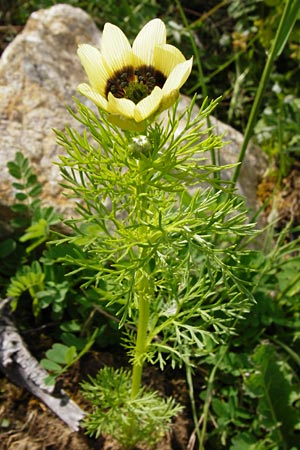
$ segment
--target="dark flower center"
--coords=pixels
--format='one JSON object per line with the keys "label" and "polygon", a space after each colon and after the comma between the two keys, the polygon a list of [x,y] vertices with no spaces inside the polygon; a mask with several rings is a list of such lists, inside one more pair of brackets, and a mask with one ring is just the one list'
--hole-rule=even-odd
{"label": "dark flower center", "polygon": [[123,69],[118,71],[107,81],[105,91],[106,99],[110,91],[116,98],[126,98],[131,100],[136,104],[144,98],[150,95],[155,86],[162,88],[167,78],[162,73],[151,66],[144,65],[135,69],[131,66],[128,66]]}

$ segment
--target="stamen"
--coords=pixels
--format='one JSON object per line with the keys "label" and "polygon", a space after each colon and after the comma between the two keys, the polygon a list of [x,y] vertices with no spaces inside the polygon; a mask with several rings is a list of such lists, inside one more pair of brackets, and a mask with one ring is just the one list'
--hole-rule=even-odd
{"label": "stamen", "polygon": [[124,67],[124,69],[117,71],[112,78],[107,81],[105,92],[107,98],[109,91],[117,98],[126,98],[131,100],[136,104],[144,98],[150,95],[155,86],[163,87],[166,80],[166,78],[162,73],[151,66],[144,65],[135,69],[131,66]]}

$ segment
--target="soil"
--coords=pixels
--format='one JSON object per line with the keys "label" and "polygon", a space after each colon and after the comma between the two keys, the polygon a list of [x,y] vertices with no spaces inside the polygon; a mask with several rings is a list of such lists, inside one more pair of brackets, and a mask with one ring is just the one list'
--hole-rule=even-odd
{"label": "soil", "polygon": [[[88,438],[83,431],[73,432],[42,403],[25,390],[13,384],[0,373],[0,450],[65,450],[69,449],[76,450],[122,450],[121,446],[110,436],[102,436],[98,439]],[[156,367],[149,367],[145,369],[144,384],[167,396],[171,396],[184,406],[183,412],[175,418],[168,434],[155,448],[155,450],[193,450],[194,446],[193,433],[193,423],[191,417],[189,395],[183,373],[167,368],[163,373]],[[86,378],[87,374],[94,376],[100,368],[106,365],[120,367],[126,359],[118,347],[104,352],[92,352],[84,356],[80,362],[71,368],[69,372],[62,377],[63,388],[74,401],[85,411],[89,411],[89,405],[80,392],[79,383]],[[151,450],[145,446],[137,446],[135,450]]]}
{"label": "soil", "polygon": [[[292,166],[290,169],[288,174],[281,179],[280,184],[278,181],[278,173],[268,174],[262,181],[258,187],[257,192],[258,199],[264,207],[264,212],[265,222],[269,223],[275,221],[275,228],[278,232],[288,226],[292,228],[299,227],[300,223],[300,162],[295,159]],[[292,230],[290,238],[292,240],[298,236],[299,230],[296,235]]]}

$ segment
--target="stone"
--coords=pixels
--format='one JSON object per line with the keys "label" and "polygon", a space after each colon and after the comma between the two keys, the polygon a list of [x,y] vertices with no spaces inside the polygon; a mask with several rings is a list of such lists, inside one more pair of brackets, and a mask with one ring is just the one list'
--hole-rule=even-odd
{"label": "stone", "polygon": [[78,44],[88,42],[98,46],[100,42],[100,33],[90,16],[82,10],[68,5],[59,4],[47,9],[36,11],[30,17],[24,29],[3,52],[0,63],[0,132],[1,136],[0,157],[1,178],[0,183],[1,198],[0,203],[0,220],[4,221],[9,213],[7,208],[14,199],[14,192],[11,186],[12,179],[6,167],[7,162],[13,160],[16,152],[21,151],[28,157],[43,186],[42,199],[46,205],[54,205],[61,210],[66,208],[66,199],[61,193],[59,168],[54,164],[62,150],[56,143],[56,137],[53,129],[63,129],[67,124],[75,126],[75,121],[66,110],[66,105],[73,105],[72,97],[76,95],[77,86],[85,75],[76,53]]}
{"label": "stone", "polygon": [[[244,160],[241,166],[240,173],[236,186],[236,191],[244,197],[245,197],[247,206],[253,211],[257,210],[258,205],[256,191],[259,184],[267,168],[267,160],[266,156],[258,146],[251,142],[248,146]],[[244,135],[229,125],[220,121],[211,115],[210,118],[210,125],[213,129],[213,134],[219,135],[223,136],[224,146],[216,153],[216,157],[220,162],[221,165],[225,165],[236,164],[238,160],[240,151],[244,139]],[[187,108],[190,102],[190,98],[186,96],[181,96],[177,111],[179,115]],[[227,169],[222,171],[221,177],[225,180],[230,180],[235,169]],[[192,117],[196,116],[199,110],[198,106],[194,106]],[[179,131],[184,125],[183,118],[179,124]],[[167,113],[163,113],[166,118]]]}
{"label": "stone", "polygon": [[[63,194],[60,184],[61,179],[58,168],[54,163],[63,150],[56,142],[56,137],[53,129],[63,130],[67,124],[78,128],[78,123],[70,116],[65,105],[74,106],[73,96],[77,97],[87,104],[92,105],[76,92],[78,84],[86,79],[76,52],[79,43],[88,43],[99,46],[101,39],[101,34],[90,16],[82,10],[68,5],[58,4],[48,9],[40,10],[31,15],[24,29],[3,52],[0,62],[0,131],[1,135],[0,158],[1,177],[0,182],[1,197],[0,202],[0,222],[6,223],[9,212],[9,208],[15,195],[11,184],[12,180],[6,167],[7,162],[13,160],[16,152],[21,151],[29,158],[43,186],[42,199],[45,205],[54,205],[59,211],[70,212],[70,203]],[[256,202],[256,186],[265,169],[266,164],[261,151],[251,145],[242,168],[238,186],[241,193],[247,197],[249,205],[254,209]],[[232,128],[211,117],[216,132],[224,135],[224,141],[231,141],[220,152],[222,164],[235,163],[237,160],[243,136]],[[180,109],[185,107],[189,99],[183,97],[180,104]]]}

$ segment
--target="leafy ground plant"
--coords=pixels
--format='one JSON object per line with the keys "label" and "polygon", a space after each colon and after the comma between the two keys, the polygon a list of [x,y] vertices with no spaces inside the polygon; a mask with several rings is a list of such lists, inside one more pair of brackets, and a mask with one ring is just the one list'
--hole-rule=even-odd
{"label": "leafy ground plant", "polygon": [[[88,350],[96,342],[101,347],[109,341],[114,342],[107,320],[99,318],[99,313],[94,309],[91,291],[86,290],[84,294],[78,288],[78,280],[76,275],[66,278],[66,274],[74,267],[61,265],[60,258],[66,255],[74,257],[80,253],[80,249],[68,244],[59,247],[51,246],[50,240],[54,238],[54,226],[59,226],[60,218],[53,207],[43,207],[41,199],[42,187],[28,160],[21,152],[17,152],[14,159],[8,163],[8,170],[13,179],[12,186],[15,191],[15,201],[12,206],[12,217],[10,224],[13,234],[0,243],[0,271],[1,295],[13,298],[11,304],[18,324],[22,330],[40,326],[52,336],[54,341],[52,348],[46,352],[46,357],[40,362],[51,374],[46,382],[53,384],[57,376],[62,374]],[[97,314],[97,330],[93,325],[93,316]]]}

